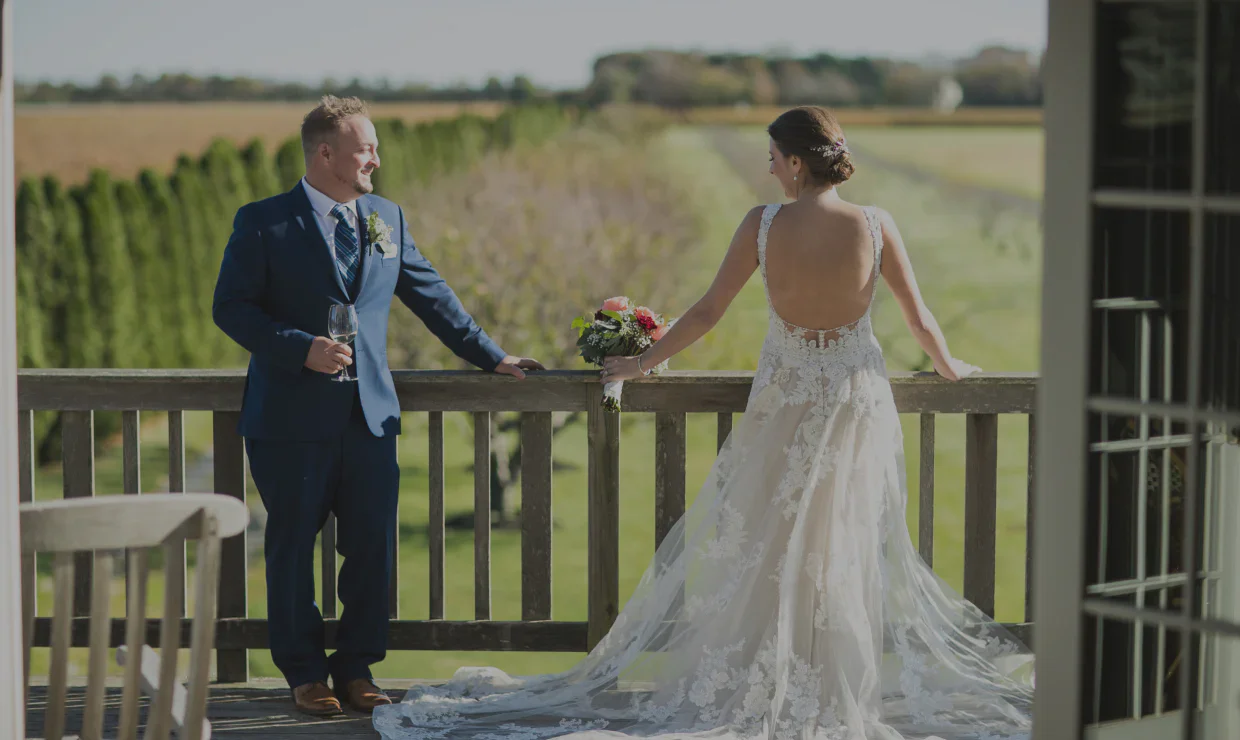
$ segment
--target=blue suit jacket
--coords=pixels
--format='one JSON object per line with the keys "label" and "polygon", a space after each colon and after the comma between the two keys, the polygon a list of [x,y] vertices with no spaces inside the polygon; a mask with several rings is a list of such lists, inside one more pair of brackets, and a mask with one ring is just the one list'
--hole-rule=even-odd
{"label": "blue suit jacket", "polygon": [[[213,321],[250,354],[239,433],[255,439],[320,440],[339,433],[348,420],[355,392],[359,394],[369,429],[378,437],[400,433],[400,411],[386,355],[388,317],[393,295],[399,297],[451,351],[476,366],[490,372],[506,355],[471,318],[451,289],[416,247],[408,231],[401,207],[373,194],[357,200],[362,256],[356,296],[349,296],[300,180],[289,192],[241,207],[235,216],[233,231],[223,256],[213,302]],[[353,302],[360,322],[352,368],[359,381],[343,384],[303,366],[314,336],[326,336],[330,305]],[[386,258],[367,238],[366,220],[373,211],[393,229],[392,241],[398,244],[396,255]]]}

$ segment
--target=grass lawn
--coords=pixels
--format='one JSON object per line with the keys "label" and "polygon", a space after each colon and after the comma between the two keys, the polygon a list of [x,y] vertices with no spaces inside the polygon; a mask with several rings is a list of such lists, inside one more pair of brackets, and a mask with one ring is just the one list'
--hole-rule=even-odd
{"label": "grass lawn", "polygon": [[1040,126],[969,127],[890,127],[861,125],[847,127],[846,136],[862,160],[866,152],[931,173],[949,182],[994,189],[1031,198],[1041,198],[1043,187],[1043,132]]}

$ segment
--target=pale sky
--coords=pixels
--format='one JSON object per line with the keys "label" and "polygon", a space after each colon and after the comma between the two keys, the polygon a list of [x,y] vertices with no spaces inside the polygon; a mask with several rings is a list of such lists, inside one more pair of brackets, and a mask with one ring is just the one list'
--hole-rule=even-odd
{"label": "pale sky", "polygon": [[355,77],[371,81],[479,84],[492,74],[506,80],[524,73],[540,84],[555,87],[577,87],[589,80],[592,60],[610,51],[661,48],[681,50],[758,52],[781,50],[800,55],[823,51],[846,56],[865,54],[914,59],[930,55],[960,56],[992,42],[1038,51],[1045,47],[1047,0],[423,0],[15,0],[14,63],[17,80],[94,81],[107,72],[126,80],[133,72],[241,75],[284,81],[318,82],[329,75],[343,82]]}

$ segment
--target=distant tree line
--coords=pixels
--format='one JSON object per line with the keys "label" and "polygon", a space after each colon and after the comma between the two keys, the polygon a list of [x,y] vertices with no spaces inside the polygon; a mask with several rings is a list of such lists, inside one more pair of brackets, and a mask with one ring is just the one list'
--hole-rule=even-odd
{"label": "distant tree line", "polygon": [[169,73],[153,78],[137,74],[124,81],[112,74],[104,74],[96,84],[58,83],[45,81],[14,84],[15,101],[28,103],[157,102],[204,102],[315,101],[325,94],[360,97],[372,102],[389,102],[486,101],[524,103],[552,97],[546,90],[539,89],[528,77],[519,75],[508,81],[493,77],[480,87],[460,85],[440,87],[409,83],[397,86],[389,82],[365,83],[359,79],[343,82],[328,78],[318,84],[267,81],[249,77],[199,76],[181,73]]}
{"label": "distant tree line", "polygon": [[639,102],[671,107],[711,105],[785,105],[818,104],[841,107],[894,105],[907,106],[934,106],[946,83],[958,87],[963,98],[957,102],[967,106],[1037,106],[1042,101],[1041,62],[1024,51],[990,46],[968,58],[940,64],[921,64],[869,57],[847,58],[824,53],[802,58],[744,54],[706,54],[665,51],[618,53],[602,57],[595,62],[592,80],[582,95],[591,103]]}
{"label": "distant tree line", "polygon": [[101,102],[312,101],[327,93],[358,96],[374,102],[423,101],[498,101],[520,103],[541,100],[565,104],[646,103],[669,107],[748,104],[755,105],[824,104],[834,106],[929,106],[939,104],[946,86],[956,90],[954,102],[967,106],[1039,106],[1042,100],[1042,60],[1022,50],[991,46],[965,59],[924,64],[873,57],[847,58],[824,53],[799,58],[756,54],[711,54],[653,50],[612,54],[596,59],[590,83],[582,89],[553,91],[538,87],[525,75],[505,81],[493,77],[481,86],[434,87],[416,84],[367,83],[357,79],[344,83],[329,78],[318,85],[264,81],[255,78],[166,74],[151,79],[137,74],[125,82],[106,74],[94,85],[41,82],[14,85],[18,103]]}
{"label": "distant tree line", "polygon": [[[210,306],[218,269],[236,210],[244,204],[291,188],[305,172],[300,138],[294,135],[271,155],[258,139],[241,149],[225,139],[215,140],[199,157],[181,156],[170,175],[144,169],[135,180],[118,179],[96,169],[84,184],[67,188],[54,176],[21,180],[16,201],[18,336],[19,366],[27,368],[187,368],[226,367],[241,363],[245,354],[212,324]],[[571,119],[568,111],[554,105],[511,106],[494,119],[472,115],[409,125],[400,120],[375,121],[384,152],[383,165],[375,174],[375,191],[399,198],[404,187],[470,166],[487,152],[554,137]],[[36,415],[36,441],[41,461],[58,456],[57,420],[50,415]],[[96,436],[113,434],[120,420],[96,414]]]}

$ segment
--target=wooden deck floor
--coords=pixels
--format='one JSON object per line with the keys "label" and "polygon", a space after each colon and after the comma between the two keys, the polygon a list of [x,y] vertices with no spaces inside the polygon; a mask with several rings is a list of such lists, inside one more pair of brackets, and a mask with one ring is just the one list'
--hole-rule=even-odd
{"label": "wooden deck floor", "polygon": [[[379,738],[378,733],[373,730],[370,717],[348,710],[344,716],[326,719],[319,719],[300,714],[295,710],[287,687],[281,681],[271,680],[239,685],[222,684],[211,686],[208,717],[212,725],[212,736],[220,738],[248,738],[256,740],[303,740],[307,738]],[[46,686],[32,686],[29,699],[26,738],[43,738],[44,712],[46,705]],[[72,687],[68,697],[69,713],[66,729],[69,737],[76,738],[81,726],[85,687]],[[120,687],[108,688],[104,737],[115,737],[119,719]],[[394,701],[398,701],[415,681],[381,680],[379,684]],[[146,702],[144,698],[139,737],[144,730]]]}

